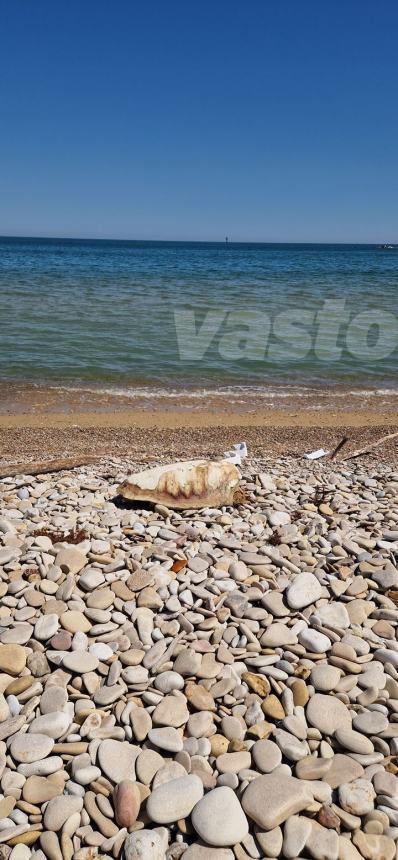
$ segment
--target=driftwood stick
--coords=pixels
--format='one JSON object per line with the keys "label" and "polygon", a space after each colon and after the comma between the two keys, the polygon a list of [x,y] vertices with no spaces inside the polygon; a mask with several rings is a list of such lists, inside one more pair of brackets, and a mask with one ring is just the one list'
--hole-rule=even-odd
{"label": "driftwood stick", "polygon": [[348,440],[348,436],[344,436],[332,452],[329,459],[332,461],[336,456],[339,451],[344,447]]}
{"label": "driftwood stick", "polygon": [[358,449],[342,458],[341,457],[340,463],[350,459],[356,458],[364,454],[370,453],[373,449],[379,446],[385,442],[394,438],[398,437],[398,431],[391,434],[386,435],[364,447],[365,448]]}
{"label": "driftwood stick", "polygon": [[10,477],[14,477],[18,475],[35,475],[56,472],[64,470],[69,470],[94,463],[102,458],[98,456],[83,456],[79,457],[60,459],[49,461],[38,461],[27,463],[4,465],[0,466],[0,478]]}

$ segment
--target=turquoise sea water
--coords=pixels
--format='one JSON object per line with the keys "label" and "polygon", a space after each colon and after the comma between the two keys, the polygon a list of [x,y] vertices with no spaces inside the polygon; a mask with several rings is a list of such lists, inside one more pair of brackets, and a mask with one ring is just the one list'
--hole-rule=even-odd
{"label": "turquoise sea water", "polygon": [[119,387],[123,391],[145,386],[197,389],[203,387],[346,384],[357,387],[396,388],[398,381],[398,250],[383,251],[376,246],[95,241],[0,238],[0,381]]}

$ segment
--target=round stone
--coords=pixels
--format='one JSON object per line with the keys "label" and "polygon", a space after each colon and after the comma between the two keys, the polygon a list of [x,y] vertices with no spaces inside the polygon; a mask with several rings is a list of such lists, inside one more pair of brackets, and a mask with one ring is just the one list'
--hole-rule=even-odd
{"label": "round stone", "polygon": [[322,692],[329,692],[335,689],[341,677],[341,671],[336,667],[326,664],[315,665],[311,671],[310,681],[317,691]]}
{"label": "round stone", "polygon": [[237,752],[226,753],[219,756],[216,761],[217,769],[220,773],[236,773],[251,766],[251,753],[245,750]]}
{"label": "round stone", "polygon": [[135,764],[137,757],[141,752],[140,748],[126,741],[120,741],[112,739],[105,739],[100,744],[98,750],[98,760],[100,768],[108,779],[115,783],[119,783],[125,779],[135,780]]}
{"label": "round stone", "polygon": [[177,728],[186,723],[189,717],[185,696],[170,695],[164,697],[154,710],[152,717],[153,724],[159,726],[165,726]]}
{"label": "round stone", "polygon": [[371,812],[374,807],[374,801],[376,793],[371,782],[365,779],[357,779],[349,783],[342,784],[339,788],[339,803],[342,809],[351,814],[361,816]]}
{"label": "round stone", "polygon": [[356,714],[353,720],[354,729],[362,733],[371,735],[378,734],[388,728],[388,720],[385,715],[378,711],[365,711],[362,713]]}
{"label": "round stone", "polygon": [[83,798],[69,795],[63,795],[52,799],[47,804],[44,815],[44,826],[46,830],[57,832],[61,829],[65,822],[75,813],[80,812],[83,806]]}
{"label": "round stone", "polygon": [[25,667],[26,663],[26,655],[25,648],[18,644],[0,644],[0,671],[13,676],[19,675]]}
{"label": "round stone", "polygon": [[339,602],[332,602],[317,609],[311,619],[321,626],[325,625],[333,629],[347,629],[350,625],[350,619],[346,608],[344,604]]}
{"label": "round stone", "polygon": [[294,610],[298,610],[316,602],[322,595],[322,587],[318,579],[311,572],[303,572],[295,576],[286,593],[286,599],[289,607]]}
{"label": "round stone", "polygon": [[61,614],[60,620],[62,627],[69,632],[73,634],[79,631],[82,632],[88,632],[92,626],[90,622],[83,613],[75,610],[68,610]]}
{"label": "round stone", "polygon": [[299,632],[298,639],[299,643],[305,647],[307,651],[315,653],[326,653],[331,647],[331,640],[324,634],[310,628],[306,628]]}
{"label": "round stone", "polygon": [[125,860],[165,860],[165,844],[161,837],[156,830],[143,829],[129,834],[128,833],[124,846],[124,854]]}
{"label": "round stone", "polygon": [[282,754],[280,749],[274,741],[266,740],[260,740],[255,743],[251,749],[251,753],[253,761],[257,768],[263,773],[270,773],[282,762]]}
{"label": "round stone", "polygon": [[60,786],[51,782],[46,777],[35,775],[33,775],[28,778],[23,787],[23,799],[29,803],[36,805],[40,805],[61,794],[62,790]]}
{"label": "round stone", "polygon": [[156,823],[161,824],[170,824],[178,820],[189,816],[197,802],[203,797],[203,784],[197,775],[187,775],[187,776],[176,779],[161,785],[152,792],[147,801],[146,812],[150,819]]}
{"label": "round stone", "polygon": [[42,693],[40,701],[40,709],[42,714],[46,714],[63,710],[68,700],[67,690],[64,687],[56,686],[49,687]]}
{"label": "round stone", "polygon": [[10,746],[11,755],[14,760],[18,762],[25,763],[40,761],[49,755],[54,745],[54,740],[49,736],[41,734],[32,734],[17,734],[13,739]]}
{"label": "round stone", "polygon": [[315,693],[310,699],[307,705],[306,712],[307,721],[314,727],[318,729],[322,734],[330,736],[339,728],[346,728],[351,729],[351,715],[345,704],[335,697],[317,693]]}
{"label": "round stone", "polygon": [[212,846],[219,847],[226,847],[238,844],[247,836],[249,830],[247,818],[235,793],[230,787],[220,786],[207,793],[194,807],[191,817],[192,823],[196,831],[203,841]]}
{"label": "round stone", "polygon": [[34,632],[34,637],[40,641],[47,641],[53,636],[54,636],[58,629],[59,623],[58,615],[54,613],[48,613],[50,614],[40,616],[35,625]]}

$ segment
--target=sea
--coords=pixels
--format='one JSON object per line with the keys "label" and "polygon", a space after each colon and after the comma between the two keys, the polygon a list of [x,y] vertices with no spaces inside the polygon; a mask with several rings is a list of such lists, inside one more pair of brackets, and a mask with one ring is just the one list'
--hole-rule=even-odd
{"label": "sea", "polygon": [[129,241],[25,238],[0,238],[0,384],[55,387],[82,392],[111,392],[124,398],[192,398],[193,403],[216,392],[227,402],[251,392],[258,398],[318,392],[331,388],[345,396],[347,391],[387,396],[398,389],[398,248],[386,250],[376,245]]}

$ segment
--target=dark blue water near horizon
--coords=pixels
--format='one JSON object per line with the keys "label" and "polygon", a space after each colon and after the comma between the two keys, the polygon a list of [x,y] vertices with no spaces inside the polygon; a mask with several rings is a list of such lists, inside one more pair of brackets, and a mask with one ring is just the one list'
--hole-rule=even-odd
{"label": "dark blue water near horizon", "polygon": [[398,307],[398,250],[382,250],[377,245],[273,244],[14,238],[0,237],[0,380],[42,384],[54,382],[70,385],[150,386],[195,388],[203,386],[336,385],[388,388],[397,386]]}

